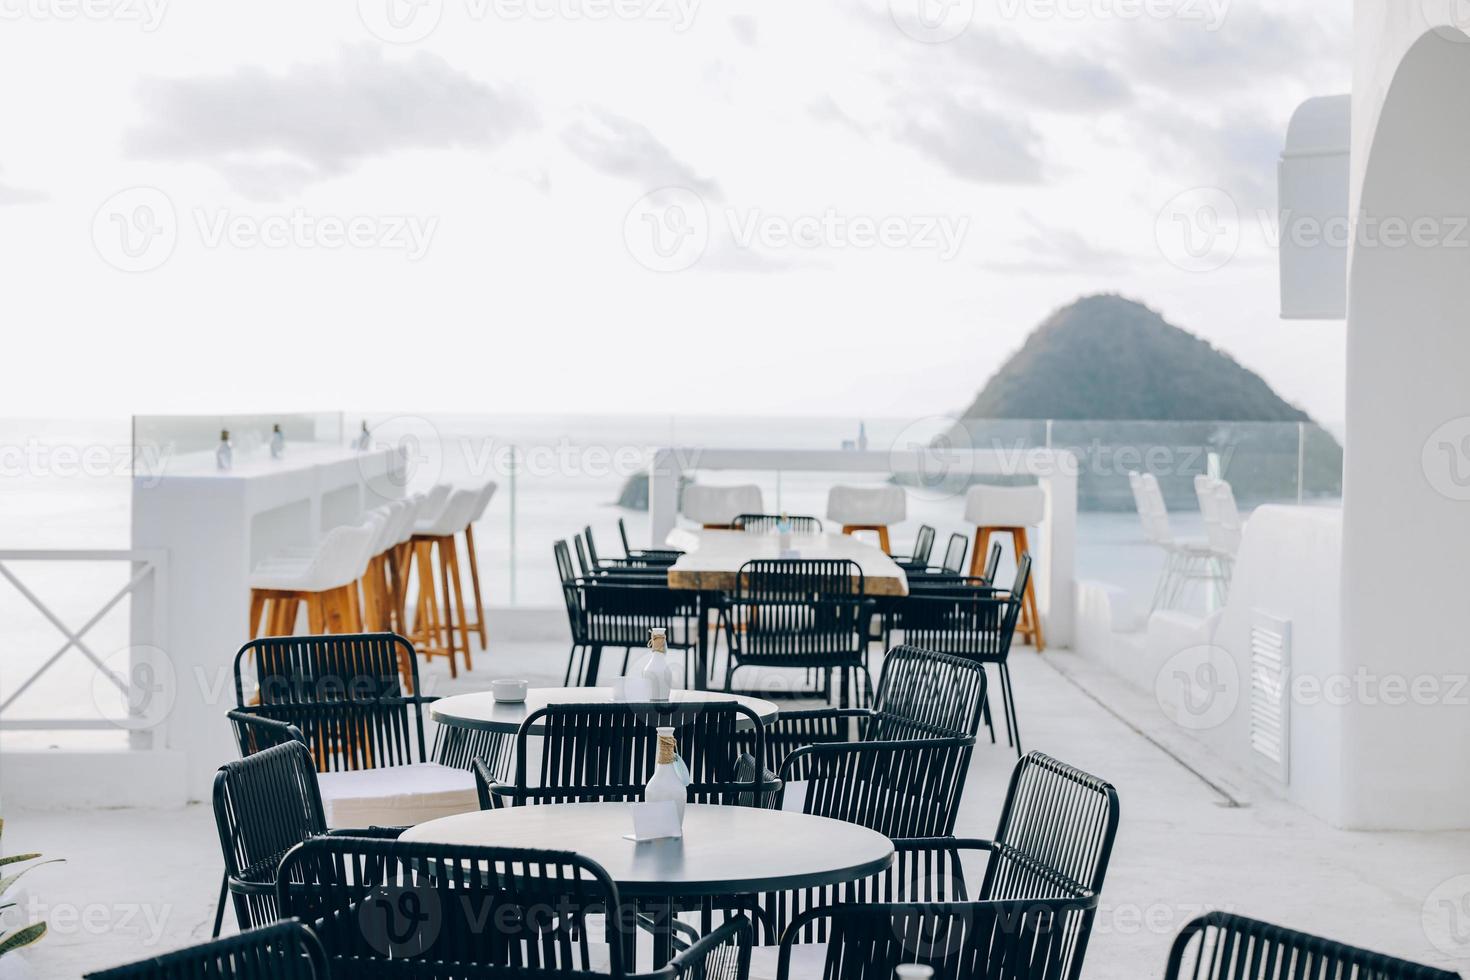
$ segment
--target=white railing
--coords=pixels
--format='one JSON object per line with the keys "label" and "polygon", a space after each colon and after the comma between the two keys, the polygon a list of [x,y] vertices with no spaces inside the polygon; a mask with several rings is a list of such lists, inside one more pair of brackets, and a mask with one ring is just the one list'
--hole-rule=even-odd
{"label": "white railing", "polygon": [[[0,730],[29,731],[128,730],[132,748],[163,747],[162,726],[167,716],[170,699],[157,697],[162,672],[168,668],[158,642],[166,625],[166,598],[167,552],[154,549],[119,549],[111,550],[0,550],[0,575],[61,634],[63,641],[35,670],[15,684],[7,684],[7,693],[0,705]],[[103,683],[115,686],[128,710],[126,718],[107,718],[97,711],[66,716],[16,719],[6,716],[15,703],[67,654],[86,658],[96,668]],[[12,566],[35,562],[130,563],[132,572],[124,585],[112,594],[79,627],[73,628],[32,590]],[[131,597],[130,641],[125,664],[116,663],[118,656],[102,657],[89,645],[86,635],[116,607]],[[95,699],[78,691],[77,704],[92,705]]]}

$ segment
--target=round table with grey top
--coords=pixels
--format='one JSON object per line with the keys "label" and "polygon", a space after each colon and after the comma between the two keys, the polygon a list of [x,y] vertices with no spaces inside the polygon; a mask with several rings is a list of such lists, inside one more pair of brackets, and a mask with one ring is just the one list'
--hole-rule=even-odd
{"label": "round table with grey top", "polygon": [[[613,687],[556,687],[529,689],[525,702],[498,702],[490,691],[456,695],[438,699],[430,705],[430,718],[442,725],[488,732],[516,734],[525,719],[534,712],[551,704],[590,704],[613,703]],[[763,724],[769,724],[780,711],[774,703],[757,698],[714,691],[676,690],[671,695],[670,704],[684,704],[732,701],[750,708]],[[741,729],[754,727],[749,718],[741,716],[736,726]],[[533,727],[532,734],[540,734]]]}
{"label": "round table with grey top", "polygon": [[[573,851],[602,865],[624,898],[681,899],[750,894],[825,886],[861,879],[885,870],[893,860],[894,844],[882,834],[851,823],[795,812],[748,807],[688,804],[681,837],[637,842],[624,837],[633,831],[632,803],[579,803],[504,808],[439,818],[411,827],[402,834],[401,841],[468,846],[518,847]],[[655,933],[656,958],[669,948],[667,931]]]}

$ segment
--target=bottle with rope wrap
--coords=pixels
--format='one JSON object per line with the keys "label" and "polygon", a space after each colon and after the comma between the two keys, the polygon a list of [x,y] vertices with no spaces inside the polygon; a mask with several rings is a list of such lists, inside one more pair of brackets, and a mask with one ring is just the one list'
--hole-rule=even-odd
{"label": "bottle with rope wrap", "polygon": [[673,727],[658,727],[657,732],[657,752],[655,772],[645,787],[644,801],[648,803],[667,801],[674,803],[681,831],[683,823],[688,794],[687,785],[678,773],[676,763],[678,756]]}

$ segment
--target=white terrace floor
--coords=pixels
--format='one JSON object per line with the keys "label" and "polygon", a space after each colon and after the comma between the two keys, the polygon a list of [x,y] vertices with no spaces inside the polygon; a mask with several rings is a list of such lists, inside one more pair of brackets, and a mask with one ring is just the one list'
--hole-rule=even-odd
{"label": "white terrace floor", "polygon": [[[1290,805],[1274,799],[1247,775],[1226,771],[1161,717],[1152,701],[1066,653],[1026,651],[1014,656],[1015,683],[1026,747],[1040,749],[1110,780],[1119,790],[1123,820],[1083,976],[1100,980],[1145,980],[1162,975],[1171,938],[1184,923],[1207,907],[1223,908],[1423,961],[1464,967],[1434,947],[1421,922],[1422,908],[1437,884],[1470,870],[1470,833],[1351,833],[1333,830]],[[30,966],[41,977],[67,977],[207,938],[221,867],[211,811],[202,804],[181,809],[42,812],[15,809],[11,800],[4,842],[9,853],[36,850],[68,861],[31,874],[23,900],[49,909],[53,933],[32,952]],[[565,649],[557,644],[506,644],[480,657],[477,671],[450,683],[439,663],[426,687],[440,694],[479,689],[493,676],[522,676],[559,683]],[[972,764],[958,831],[967,836],[991,836],[1014,757],[1005,747],[982,743]]]}

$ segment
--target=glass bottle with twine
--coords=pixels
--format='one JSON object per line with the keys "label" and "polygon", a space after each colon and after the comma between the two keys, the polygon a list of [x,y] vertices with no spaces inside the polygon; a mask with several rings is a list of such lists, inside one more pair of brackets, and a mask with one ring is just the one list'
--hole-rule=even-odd
{"label": "glass bottle with twine", "polygon": [[675,804],[679,825],[682,829],[688,794],[686,781],[679,776],[676,765],[678,759],[677,748],[673,727],[657,727],[657,751],[655,772],[645,787],[644,801],[648,803],[668,801]]}
{"label": "glass bottle with twine", "polygon": [[670,701],[673,688],[673,673],[667,657],[667,628],[650,628],[648,646],[650,653],[641,666],[639,674],[645,685],[649,701]]}

